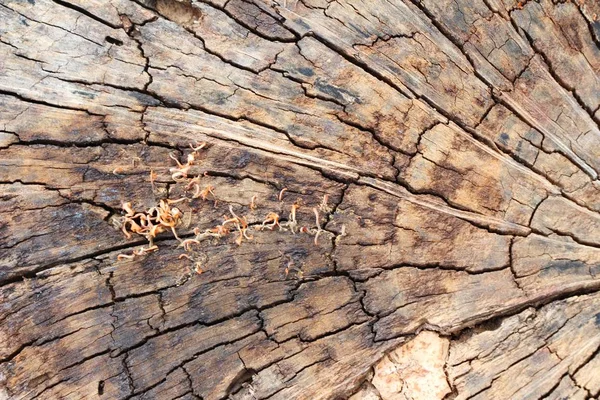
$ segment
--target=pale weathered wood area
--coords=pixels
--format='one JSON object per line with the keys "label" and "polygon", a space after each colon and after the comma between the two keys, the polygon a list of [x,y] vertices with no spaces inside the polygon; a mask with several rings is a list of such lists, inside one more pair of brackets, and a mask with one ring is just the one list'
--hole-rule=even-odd
{"label": "pale weathered wood area", "polygon": [[[600,393],[600,7],[598,1],[427,0],[0,0],[0,399],[397,399],[597,399]],[[188,173],[215,194],[176,204],[184,214],[176,232],[185,240],[232,217],[229,209],[247,218],[249,239],[232,235],[202,241],[189,253],[204,271],[198,275],[169,230],[155,238],[159,251],[131,259],[116,259],[147,243],[140,235],[127,239],[117,226],[124,201],[143,211],[163,200],[191,196],[169,170],[192,153],[189,144],[208,143]],[[300,204],[296,220],[313,234],[258,228],[272,211],[290,228],[292,204]]]}

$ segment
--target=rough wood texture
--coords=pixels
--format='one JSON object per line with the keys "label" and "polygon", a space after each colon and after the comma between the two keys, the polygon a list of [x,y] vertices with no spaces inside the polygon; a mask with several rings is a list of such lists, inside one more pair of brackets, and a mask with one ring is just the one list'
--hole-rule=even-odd
{"label": "rough wood texture", "polygon": [[[331,399],[563,399],[591,399],[600,396],[600,48],[600,6],[594,1],[434,0],[359,1],[293,0],[0,0],[0,399]],[[160,251],[130,260],[116,260],[146,242],[140,235],[127,240],[113,224],[126,200],[142,211],[164,198],[180,198],[185,185],[172,180],[170,153],[184,160],[192,143],[209,143],[191,172],[213,187],[217,203],[199,199],[181,204],[184,215],[178,234],[191,239],[193,227],[214,227],[232,207],[256,227],[270,210],[286,217],[293,201],[302,201],[297,220],[315,227],[313,210],[327,194],[330,208],[317,219],[324,230],[316,245],[312,236],[274,230],[252,231],[253,238],[237,246],[232,238],[204,241],[193,249],[205,272],[195,275],[170,232],[156,238]],[[157,173],[154,188],[148,180],[151,169]]]}

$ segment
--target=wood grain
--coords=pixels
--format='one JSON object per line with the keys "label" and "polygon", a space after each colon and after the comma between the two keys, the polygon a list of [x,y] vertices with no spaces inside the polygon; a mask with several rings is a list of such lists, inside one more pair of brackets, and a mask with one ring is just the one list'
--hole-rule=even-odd
{"label": "wood grain", "polygon": [[[600,303],[600,7],[594,1],[432,0],[359,1],[291,0],[0,0],[0,399],[408,399],[591,399],[599,397]],[[188,253],[203,271],[198,275],[171,231],[155,238],[159,251],[131,259],[117,259],[147,243],[141,235],[127,239],[117,227],[124,201],[144,211],[164,200],[192,195],[171,171],[200,143],[207,142],[188,172],[215,194],[177,204],[184,215],[176,233],[187,240],[235,214],[246,216],[251,238],[235,244],[235,234],[201,241]],[[259,229],[269,212],[278,213],[286,230]],[[299,205],[296,232],[290,231],[292,205]]]}

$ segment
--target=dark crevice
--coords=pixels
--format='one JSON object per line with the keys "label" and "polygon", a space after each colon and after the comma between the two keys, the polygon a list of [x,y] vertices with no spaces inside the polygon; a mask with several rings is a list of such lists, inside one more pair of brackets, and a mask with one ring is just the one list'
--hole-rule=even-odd
{"label": "dark crevice", "polygon": [[166,381],[169,375],[179,368],[184,368],[186,364],[192,361],[202,354],[205,354],[216,349],[220,347],[229,345],[238,342],[251,336],[255,334],[261,330],[257,328],[242,336],[229,341],[224,341],[197,352],[191,356],[183,360],[175,366],[171,368],[166,372],[165,377],[157,382],[150,385],[146,387],[141,390],[135,391],[132,383],[132,393],[123,400],[128,400],[137,395],[141,395],[158,386]]}
{"label": "dark crevice", "polygon": [[511,272],[513,276],[513,280],[516,286],[522,291],[524,290],[522,286],[520,285],[519,278],[518,274],[514,267],[513,251],[514,241],[515,243],[515,238],[513,237],[510,242],[508,253],[509,257],[509,267]]}
{"label": "dark crevice", "polygon": [[[288,39],[281,38],[274,36],[269,36],[263,33],[251,26],[247,24],[235,15],[230,11],[228,10],[227,5],[228,2],[222,7],[215,4],[211,2],[204,0],[198,0],[202,3],[213,8],[217,9],[225,14],[235,22],[249,31],[253,34],[267,41],[272,42],[289,43],[293,43],[300,39],[295,35],[293,35],[297,37]],[[292,32],[281,24],[279,22],[278,26],[283,29],[293,34]]]}
{"label": "dark crevice", "polygon": [[[139,31],[135,28],[126,34],[131,37],[136,43],[141,55],[145,59],[144,72],[148,75],[148,80],[145,84],[143,90],[144,92],[148,92],[149,87],[153,81],[153,77],[149,70],[150,68],[150,60],[149,56],[145,53],[140,36]],[[153,19],[147,22],[153,22],[156,19]]]}
{"label": "dark crevice", "polygon": [[[465,51],[463,46],[451,33],[447,31],[423,5],[415,0],[409,0],[424,13],[438,30],[459,49],[466,58],[472,67],[474,75],[489,87],[492,99],[495,103],[503,105],[522,120],[529,125],[517,111],[503,100],[500,96],[495,93],[493,85],[488,81],[478,72],[470,55]],[[481,118],[480,121],[474,129],[463,124],[445,113],[445,111],[437,108],[434,104],[430,104],[425,98],[425,100],[435,109],[447,118],[454,122],[467,132],[471,134],[474,138],[488,147],[501,154],[506,154],[510,156],[518,162],[518,160],[509,153],[500,150],[493,141],[478,134],[476,128],[484,120],[487,115],[493,108],[495,104],[491,105]],[[511,18],[513,26],[517,32],[521,31]],[[529,68],[525,67],[519,74],[515,81]],[[570,158],[568,155],[563,154],[576,165],[581,165]],[[532,170],[544,178],[545,176],[536,170]],[[587,173],[590,174],[586,169],[582,169]],[[535,47],[534,52],[538,53]],[[530,63],[533,56],[529,59]],[[596,177],[592,176],[593,180]]]}
{"label": "dark crevice", "polygon": [[81,7],[63,0],[51,0],[57,4],[75,11],[84,15],[96,21],[113,29],[118,29],[122,27],[121,24],[116,25],[99,17],[95,15],[89,11]]}
{"label": "dark crevice", "polygon": [[97,140],[74,141],[50,139],[44,139],[20,140],[12,145],[44,145],[65,148],[73,148],[71,147],[81,148],[98,147],[107,144],[118,144],[123,145],[138,144],[144,141],[141,139],[125,139],[109,137]]}
{"label": "dark crevice", "polygon": [[41,60],[32,58],[22,54],[17,53],[13,53],[15,56],[29,61],[38,62],[42,64],[45,64],[46,62]]}
{"label": "dark crevice", "polygon": [[[122,46],[123,44],[123,42],[121,40],[114,38],[110,36],[106,36],[105,39],[107,42],[118,46]],[[53,0],[55,1],[57,0]]]}
{"label": "dark crevice", "polygon": [[[466,58],[470,64],[476,77],[480,79],[483,83],[487,85],[490,91],[492,98],[495,102],[503,105],[516,115],[522,118],[522,116],[518,113],[497,95],[494,92],[493,85],[482,76],[475,67],[475,65],[471,57],[464,49],[460,42],[438,22],[432,14],[420,3],[415,0],[409,0],[425,14],[436,28],[449,40],[457,47]],[[472,135],[474,139],[478,140],[488,147],[498,152],[500,152],[494,142],[478,134],[475,129],[467,126],[460,121],[457,120],[443,110],[438,108],[426,98],[423,98],[429,105],[450,120],[454,122],[464,130]],[[518,33],[520,31],[511,18],[511,21]],[[487,111],[486,114],[493,108],[493,104]],[[528,68],[524,68],[519,75],[520,75]],[[583,170],[589,174],[589,171]],[[593,175],[592,178],[596,179]]]}
{"label": "dark crevice", "polygon": [[469,275],[480,275],[492,272],[500,271],[509,268],[509,265],[504,265],[500,267],[477,270],[470,270],[469,267],[462,267],[450,265],[446,265],[440,262],[434,263],[402,263],[377,267],[381,270],[380,274],[384,271],[389,271],[404,268],[411,268],[421,270],[437,270],[454,271],[468,274]]}
{"label": "dark crevice", "polygon": [[[597,242],[587,240],[576,235],[571,232],[565,231],[561,231],[560,229],[549,227],[546,228],[557,235],[570,238],[576,243],[583,246],[586,246],[598,249],[600,248],[600,244]],[[537,232],[540,234],[546,236],[541,232]]]}
{"label": "dark crevice", "polygon": [[35,398],[44,398],[43,394],[49,390],[59,385],[68,381],[68,378],[63,378],[52,384],[51,384],[43,389],[42,391],[36,394]]}
{"label": "dark crevice", "polygon": [[[580,370],[584,367],[591,361],[597,357],[600,357],[600,346],[598,347],[597,347],[595,351],[591,354],[577,366],[572,370],[569,371],[569,375],[572,377],[575,377]],[[573,378],[574,382],[576,380]]]}
{"label": "dark crevice", "polygon": [[[12,44],[11,43],[4,40],[3,41],[1,36],[0,39],[0,43],[1,43],[10,47],[11,47],[16,50],[21,50],[18,47]],[[15,53],[15,56],[19,56],[20,55]],[[33,60],[37,62],[39,60]]]}
{"label": "dark crevice", "polygon": [[477,141],[496,152],[500,153],[495,143],[489,139],[481,135],[476,131],[476,127],[483,121],[496,104],[496,100],[494,94],[494,86],[478,71],[472,58],[468,52],[464,48],[457,38],[435,19],[435,17],[423,4],[416,0],[410,0],[412,4],[416,6],[440,33],[454,45],[463,55],[468,62],[472,69],[473,74],[488,88],[489,94],[492,101],[490,105],[480,118],[479,122],[473,128],[454,116],[450,113],[438,106],[426,96],[416,95],[421,99],[427,103],[431,107],[449,120],[453,122],[474,138]]}
{"label": "dark crevice", "polygon": [[[553,330],[546,336],[542,337],[542,343],[535,348],[529,350],[527,354],[523,354],[513,361],[501,371],[496,373],[494,378],[483,388],[477,392],[469,396],[468,399],[472,398],[484,392],[492,387],[494,382],[502,377],[502,374],[521,362],[535,355],[539,351],[545,348],[551,353],[555,355],[548,347],[548,341],[564,327],[573,317],[568,318]],[[513,393],[516,393],[520,389],[529,383],[524,380],[518,388],[512,387]],[[539,306],[535,308],[537,312],[541,307]],[[540,396],[539,399],[545,398],[544,396]],[[510,316],[502,318],[502,319],[510,317]],[[562,376],[558,381],[562,380]]]}
{"label": "dark crevice", "polygon": [[[546,65],[548,71],[558,85],[562,88],[574,98],[582,110],[586,112],[597,128],[600,128],[599,121],[594,115],[594,111],[587,105],[585,103],[577,92],[577,90],[566,83],[556,72],[546,54],[536,46],[535,41],[527,31],[522,28],[520,31],[533,49],[542,59]],[[512,14],[511,19],[512,21]]]}
{"label": "dark crevice", "polygon": [[197,399],[201,399],[201,397],[195,393],[194,389],[192,376],[190,374],[185,367],[185,366],[180,367],[186,376],[186,379],[190,389],[191,390],[187,393],[191,393],[194,398]]}
{"label": "dark crevice", "polygon": [[[566,158],[594,180],[597,178],[597,173],[584,161],[577,156],[574,152],[570,154],[559,147],[558,148],[558,152]],[[514,115],[519,118],[522,122],[536,130],[542,134],[545,140],[550,140],[556,143],[555,139],[551,137],[547,137],[540,131],[536,128],[518,111],[511,105],[506,101],[499,96],[493,95],[495,101],[506,108]],[[544,150],[543,146],[539,148],[542,152],[549,153]]]}
{"label": "dark crevice", "polygon": [[531,227],[535,216],[539,208],[550,196],[548,193],[546,196],[537,203],[532,211],[528,222],[528,226]]}
{"label": "dark crevice", "polygon": [[546,391],[540,394],[537,398],[543,400],[547,399],[559,386],[564,378],[569,376],[569,372],[565,372],[563,375],[558,378],[555,384]]}
{"label": "dark crevice", "polygon": [[0,4],[0,7],[3,7],[15,13],[20,16],[24,19],[32,21],[37,23],[41,25],[44,25],[52,27],[68,33],[78,37],[88,42],[103,48],[103,43],[99,43],[92,40],[82,35],[68,30],[58,25],[54,25],[47,22],[39,21],[25,15],[9,7],[4,4]]}
{"label": "dark crevice", "polygon": [[243,366],[244,367],[232,380],[225,391],[229,397],[236,394],[244,388],[248,384],[252,382],[253,378],[257,373],[257,371],[251,368],[247,367],[244,361],[239,354],[237,351],[237,355]]}
{"label": "dark crevice", "polygon": [[83,112],[91,116],[107,117],[106,115],[92,112],[86,109],[60,105],[49,103],[45,101],[27,98],[15,92],[12,92],[0,89],[0,95],[6,95],[14,97],[26,103],[37,104],[59,109],[65,109],[67,110]]}
{"label": "dark crevice", "polygon": [[[34,339],[28,342],[21,344],[16,350],[4,357],[0,359],[0,364],[5,363],[9,363],[13,361],[24,349],[32,346],[39,347],[49,343],[55,342],[64,338],[71,336],[84,329],[89,329],[92,327],[82,327],[73,331],[41,340],[41,338]],[[102,308],[101,306],[96,308]]]}
{"label": "dark crevice", "polygon": [[404,150],[390,143],[384,139],[380,137],[380,136],[375,129],[371,127],[367,127],[358,123],[352,121],[336,113],[335,116],[340,122],[364,132],[368,133],[377,143],[388,150],[392,156],[394,156],[393,152],[397,152],[409,156],[413,154]]}
{"label": "dark crevice", "polygon": [[[485,324],[489,324],[492,321],[496,321],[516,315],[531,307],[537,310],[553,302],[557,302],[571,298],[600,292],[600,282],[583,282],[579,288],[570,288],[560,292],[550,294],[534,296],[530,296],[521,303],[499,311],[490,312],[488,318],[484,315],[464,321],[459,326],[449,326],[439,330],[440,333],[447,334],[456,337],[460,336],[465,330]],[[385,340],[390,340],[403,337],[408,334],[416,333],[414,332],[405,332],[388,336]],[[396,310],[392,310],[389,314],[393,313]]]}
{"label": "dark crevice", "polygon": [[135,390],[134,382],[128,365],[127,363],[127,359],[129,355],[130,354],[126,353],[125,354],[121,361],[122,363],[123,372],[126,374],[129,391],[129,396],[131,396],[134,394]]}
{"label": "dark crevice", "polygon": [[[195,32],[189,24],[181,24],[176,21],[168,15],[160,13],[156,7],[151,9],[162,17],[172,22],[177,24],[185,29],[185,30],[202,43],[204,51],[211,55],[216,57],[221,60],[221,61],[234,67],[251,73],[256,75],[265,69],[269,69],[269,66],[257,70],[238,63],[232,60],[228,59],[216,51],[209,48],[206,43],[205,39]],[[193,9],[194,8],[193,4],[189,3],[181,3],[181,6]]]}
{"label": "dark crevice", "polygon": [[[138,93],[142,98],[139,97],[135,98],[139,101],[142,101],[144,94],[148,98],[143,100],[152,100],[152,96],[147,93],[145,88],[123,86],[110,83],[102,82],[87,81],[82,79],[72,79],[59,76],[50,75],[48,76],[61,81],[71,83],[75,83],[87,86],[92,85],[96,85],[109,87],[120,90],[128,92]],[[119,107],[124,108],[133,112],[141,113],[142,112],[125,106],[116,105],[106,106],[109,107]],[[152,105],[156,106],[160,104],[157,102],[156,102],[142,104],[145,106]],[[141,67],[145,66],[139,65]]]}
{"label": "dark crevice", "polygon": [[[210,320],[202,320],[202,318],[192,321],[179,324],[162,329],[158,332],[145,337],[139,342],[124,349],[122,349],[115,355],[119,355],[141,347],[150,340],[191,326],[206,327],[214,326],[241,317],[245,314],[250,313],[256,313],[256,315],[262,311],[283,304],[292,302],[294,298],[293,295],[289,298],[275,301],[258,307],[250,305],[234,313]],[[171,287],[180,286],[182,285],[173,285],[150,292],[146,292],[145,295],[159,292]],[[300,286],[302,282],[298,281],[295,288],[291,290],[291,294]],[[207,350],[208,351],[220,346],[222,344],[218,344]],[[136,296],[128,296],[125,298],[137,297],[137,293]]]}
{"label": "dark crevice", "polygon": [[[497,222],[492,220],[488,223],[477,221],[476,219],[486,220],[488,216],[467,210],[463,210],[460,206],[454,206],[438,195],[422,192],[413,192],[410,187],[405,186],[401,180],[397,181],[393,181],[382,179],[381,182],[385,184],[389,183],[398,184],[417,199],[422,195],[433,196],[440,200],[440,205],[457,211],[458,215],[452,215],[456,218],[463,220],[471,225],[494,234],[526,236],[531,232],[531,228],[510,222],[508,226],[501,227],[495,227],[500,221]],[[348,184],[355,184],[359,186],[367,186],[401,199],[405,197],[383,187],[370,177],[364,180],[361,174],[356,178],[352,178],[347,174],[342,174],[334,170],[329,170],[325,168],[319,168],[309,164],[305,164],[299,163],[307,168],[314,170],[322,174],[326,178],[336,182]],[[438,208],[430,206],[420,204],[420,206],[430,208]],[[472,214],[471,217],[460,215],[464,213]],[[431,203],[431,201],[424,200],[425,203]],[[407,201],[415,202],[410,200]]]}
{"label": "dark crevice", "polygon": [[[187,103],[185,108],[180,105],[180,104],[172,102],[153,91],[148,91],[155,98],[159,99],[165,107],[181,110],[190,110],[200,111],[204,113],[226,119],[235,122],[242,122],[246,121],[258,126],[264,128],[283,134],[291,144],[299,148],[310,150],[316,150],[321,149],[331,151],[336,153],[340,153],[339,150],[318,144],[311,145],[300,143],[286,130],[246,115],[235,117],[225,113],[220,112],[214,109],[191,103]],[[247,144],[239,142],[233,139],[228,139],[221,137],[217,137],[218,139],[226,141],[234,141],[248,147],[253,147]],[[257,149],[264,151],[268,151],[258,147]]]}
{"label": "dark crevice", "polygon": [[347,61],[376,78],[380,81],[385,83],[389,86],[393,88],[406,98],[411,99],[417,97],[408,93],[402,88],[396,84],[389,78],[385,76],[365,62],[350,56],[346,54],[345,50],[339,46],[320,36],[310,31],[306,36],[311,37],[318,41],[325,46],[338,54]]}
{"label": "dark crevice", "polygon": [[[139,238],[141,239],[132,240],[131,242],[113,246],[109,248],[100,250],[80,256],[68,259],[55,261],[37,267],[18,276],[11,277],[0,281],[0,288],[9,284],[35,278],[37,274],[41,272],[63,264],[70,264],[107,254],[120,250],[128,249],[137,246],[146,244],[147,240]],[[158,242],[162,240],[160,239],[154,242]]]}
{"label": "dark crevice", "polygon": [[145,144],[151,146],[160,147],[172,150],[178,150],[178,149],[160,142],[154,142],[150,143],[145,140],[145,138],[133,139],[126,139],[109,136],[101,139],[95,140],[74,141],[70,140],[61,140],[44,138],[44,139],[19,140],[5,147],[6,148],[25,145],[25,146],[34,145],[49,146],[63,148],[82,148],[103,147],[110,144],[122,145]]}
{"label": "dark crevice", "polygon": [[600,25],[597,30],[594,28],[593,24],[598,24],[598,19],[600,16],[596,15],[597,14],[592,15],[592,19],[595,15],[596,19],[592,21],[587,17],[583,9],[586,6],[580,2],[573,2],[577,7],[589,30],[590,36],[595,43],[598,48],[600,48]]}

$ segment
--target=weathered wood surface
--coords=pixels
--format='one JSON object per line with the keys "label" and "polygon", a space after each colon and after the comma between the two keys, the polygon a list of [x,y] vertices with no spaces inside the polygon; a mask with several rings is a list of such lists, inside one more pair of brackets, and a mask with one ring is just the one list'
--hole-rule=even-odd
{"label": "weathered wood surface", "polygon": [[[0,399],[61,398],[148,399],[152,398],[255,399],[433,399],[593,399],[600,395],[600,23],[600,4],[592,1],[571,2],[495,0],[288,1],[230,0],[0,0]],[[140,236],[128,240],[111,224],[126,200],[141,210],[183,194],[182,185],[172,181],[170,152],[184,160],[191,143],[208,142],[194,173],[213,186],[218,202],[195,200],[181,206],[185,222],[178,233],[191,238],[193,226],[215,226],[231,205],[252,224],[261,223],[269,210],[286,216],[292,202],[301,199],[298,219],[314,226],[313,210],[327,194],[332,209],[320,218],[325,231],[315,246],[312,236],[274,231],[257,231],[239,247],[230,239],[201,242],[203,274],[192,274],[176,240],[166,232],[157,239],[160,251],[131,260],[117,260],[117,255],[146,243]],[[154,189],[148,179],[150,169],[158,173]],[[247,208],[256,195],[258,209]]]}

